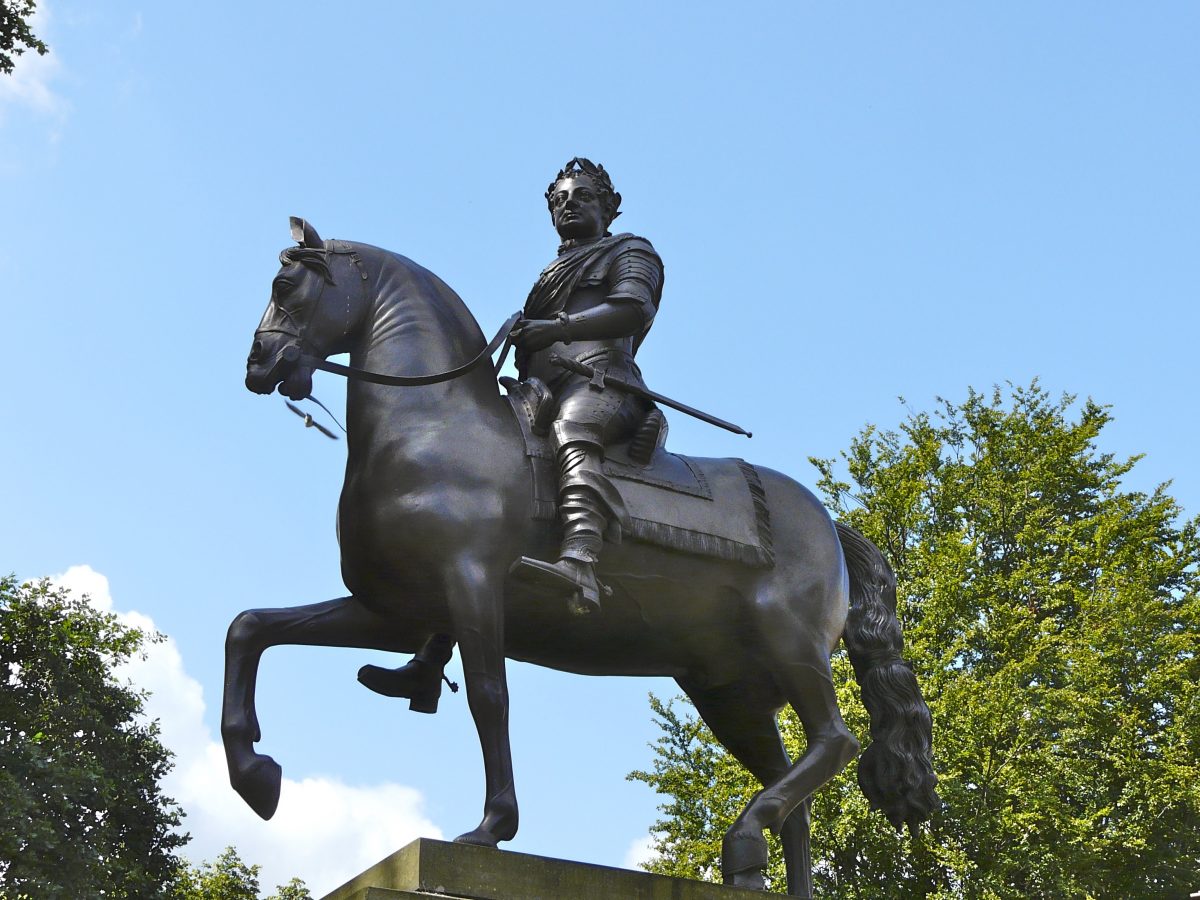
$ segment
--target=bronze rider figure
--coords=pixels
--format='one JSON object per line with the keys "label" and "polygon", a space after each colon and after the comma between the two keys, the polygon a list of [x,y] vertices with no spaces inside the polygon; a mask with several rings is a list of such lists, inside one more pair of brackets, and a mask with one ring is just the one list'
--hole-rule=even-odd
{"label": "bronze rider figure", "polygon": [[567,164],[545,193],[553,223],[562,241],[557,258],[544,269],[525,303],[524,316],[513,332],[519,378],[537,377],[550,387],[557,405],[550,436],[558,467],[558,496],[563,535],[558,561],[545,562],[523,557],[514,568],[514,576],[563,594],[580,613],[598,610],[600,591],[595,572],[606,527],[627,518],[621,498],[601,469],[605,447],[631,436],[651,407],[645,399],[607,387],[598,388],[594,381],[551,362],[553,356],[566,357],[644,387],[635,356],[655,317],[662,291],[664,266],[648,240],[629,234],[610,235],[608,228],[619,213],[620,197],[603,167],[577,157]]}
{"label": "bronze rider figure", "polygon": [[[552,222],[561,240],[556,258],[543,270],[525,302],[522,318],[512,332],[519,379],[538,378],[552,390],[556,409],[550,432],[558,469],[559,515],[563,530],[558,561],[551,562],[522,557],[513,567],[514,577],[565,598],[577,613],[598,611],[601,591],[595,572],[606,530],[627,518],[621,498],[602,471],[605,447],[630,437],[651,408],[648,400],[608,387],[552,362],[553,356],[566,357],[644,387],[635,356],[653,322],[663,290],[663,264],[648,240],[628,233],[613,235],[608,229],[619,213],[621,199],[604,168],[578,156],[565,165],[545,193]],[[395,670],[365,665],[358,679],[377,693],[411,698],[413,710],[435,711],[442,673],[454,643],[448,635],[434,635],[408,665]]]}

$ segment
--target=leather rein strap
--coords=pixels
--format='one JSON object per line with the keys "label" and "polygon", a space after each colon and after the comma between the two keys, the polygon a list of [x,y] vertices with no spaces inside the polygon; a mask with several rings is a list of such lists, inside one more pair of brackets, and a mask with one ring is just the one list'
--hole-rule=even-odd
{"label": "leather rein strap", "polygon": [[[381,374],[360,368],[333,363],[305,353],[295,344],[287,345],[281,352],[282,360],[291,363],[297,363],[349,378],[387,386],[421,386],[446,382],[467,374],[491,356],[500,345],[505,342],[522,314],[519,310],[507,320],[485,348],[470,361],[454,369],[436,374],[410,376]],[[503,365],[504,357],[502,354],[497,370]]]}

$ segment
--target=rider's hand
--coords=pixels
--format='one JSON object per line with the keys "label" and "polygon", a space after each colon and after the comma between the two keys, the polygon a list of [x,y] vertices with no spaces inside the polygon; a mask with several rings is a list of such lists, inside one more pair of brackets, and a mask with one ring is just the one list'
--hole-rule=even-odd
{"label": "rider's hand", "polygon": [[530,352],[535,352],[546,348],[557,342],[565,341],[567,337],[565,328],[562,322],[555,320],[521,319],[511,333],[512,341],[521,349]]}

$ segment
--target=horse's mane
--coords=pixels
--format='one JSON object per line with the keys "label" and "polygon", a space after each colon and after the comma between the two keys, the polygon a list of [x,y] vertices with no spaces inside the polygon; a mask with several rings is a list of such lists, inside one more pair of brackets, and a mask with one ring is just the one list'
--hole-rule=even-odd
{"label": "horse's mane", "polygon": [[458,294],[433,272],[401,254],[369,244],[335,239],[324,241],[325,249],[292,248],[292,252],[299,251],[294,260],[324,273],[330,271],[333,255],[346,255],[361,263],[351,268],[355,278],[365,276],[369,293],[374,293],[374,341],[382,339],[399,326],[416,327],[441,335],[443,344],[453,357],[478,350],[486,341],[475,318]]}

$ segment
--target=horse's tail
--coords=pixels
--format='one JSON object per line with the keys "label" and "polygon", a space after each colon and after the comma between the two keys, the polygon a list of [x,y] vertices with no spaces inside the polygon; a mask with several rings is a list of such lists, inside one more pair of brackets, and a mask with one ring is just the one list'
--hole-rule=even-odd
{"label": "horse's tail", "polygon": [[878,548],[855,530],[840,522],[835,525],[844,553],[850,581],[849,612],[843,636],[870,719],[870,742],[859,760],[858,782],[872,809],[880,809],[896,829],[907,823],[911,830],[927,818],[940,802],[935,789],[937,779],[932,766],[932,720],[910,664],[902,658],[903,639],[896,611],[896,576]]}

